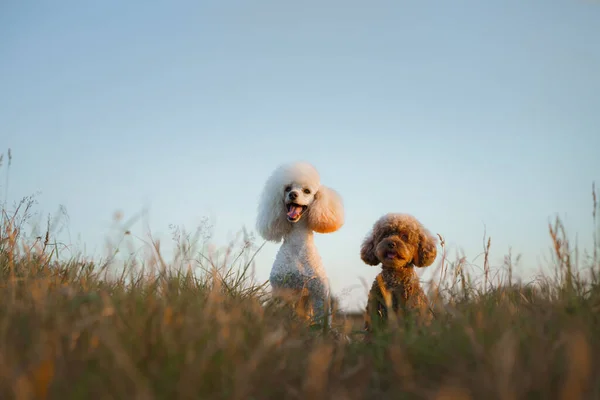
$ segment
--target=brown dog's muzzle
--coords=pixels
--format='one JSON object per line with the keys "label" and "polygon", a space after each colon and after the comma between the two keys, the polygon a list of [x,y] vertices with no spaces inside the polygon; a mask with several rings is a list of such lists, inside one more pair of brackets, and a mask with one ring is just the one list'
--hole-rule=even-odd
{"label": "brown dog's muzzle", "polygon": [[383,264],[394,264],[394,266],[401,266],[406,264],[412,260],[412,251],[410,247],[399,238],[393,237],[389,237],[380,242],[377,247],[377,256],[382,263]]}

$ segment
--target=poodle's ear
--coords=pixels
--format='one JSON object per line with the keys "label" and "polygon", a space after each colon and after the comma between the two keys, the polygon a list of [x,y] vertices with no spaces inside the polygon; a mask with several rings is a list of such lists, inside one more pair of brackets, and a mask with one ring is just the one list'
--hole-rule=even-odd
{"label": "poodle's ear", "polygon": [[265,187],[260,200],[257,219],[256,228],[259,234],[266,240],[276,242],[280,242],[284,235],[291,230],[291,225],[287,220],[283,205],[282,198],[283,189],[279,193],[277,185],[270,184],[268,183]]}
{"label": "poodle's ear", "polygon": [[437,255],[437,239],[423,228],[419,233],[419,243],[414,256],[413,260],[413,264],[418,267],[427,267],[433,263]]}
{"label": "poodle's ear", "polygon": [[377,258],[375,250],[376,250],[376,245],[373,234],[369,234],[364,240],[362,244],[360,254],[361,258],[366,264],[375,266],[379,264],[380,260]]}
{"label": "poodle's ear", "polygon": [[326,186],[321,186],[315,194],[315,198],[308,210],[307,220],[309,229],[319,233],[329,233],[334,232],[341,228],[344,223],[344,209],[342,199],[336,191]]}

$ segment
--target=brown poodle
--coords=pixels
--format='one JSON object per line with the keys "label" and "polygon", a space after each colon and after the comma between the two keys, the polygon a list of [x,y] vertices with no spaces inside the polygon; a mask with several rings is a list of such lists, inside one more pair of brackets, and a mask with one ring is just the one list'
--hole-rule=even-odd
{"label": "brown poodle", "polygon": [[396,316],[400,318],[406,313],[415,313],[419,322],[428,323],[431,319],[431,314],[427,302],[427,298],[419,283],[414,267],[426,267],[433,263],[437,254],[437,239],[413,216],[405,214],[386,214],[375,223],[371,233],[363,241],[361,249],[361,259],[367,264],[375,266],[382,263],[382,272],[376,277],[369,294],[365,322],[365,329],[370,332],[376,324],[379,327],[386,323],[390,306]]}

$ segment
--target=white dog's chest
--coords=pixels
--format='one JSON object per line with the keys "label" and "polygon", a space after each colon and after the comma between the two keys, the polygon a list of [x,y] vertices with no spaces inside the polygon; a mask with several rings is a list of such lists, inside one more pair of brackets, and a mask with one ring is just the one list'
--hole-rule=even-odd
{"label": "white dog's chest", "polygon": [[272,273],[290,273],[297,272],[303,275],[311,277],[314,276],[325,277],[325,272],[323,268],[321,259],[315,247],[307,243],[300,244],[296,243],[293,244],[284,242],[277,254],[273,267]]}

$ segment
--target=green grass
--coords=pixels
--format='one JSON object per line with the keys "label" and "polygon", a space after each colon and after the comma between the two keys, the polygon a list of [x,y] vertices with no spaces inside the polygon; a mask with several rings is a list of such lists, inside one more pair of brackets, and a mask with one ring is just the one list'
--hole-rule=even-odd
{"label": "green grass", "polygon": [[[407,330],[401,324],[378,334],[368,345],[355,330],[361,323],[337,313],[333,331],[312,331],[287,308],[270,301],[263,287],[253,284],[249,272],[255,250],[245,242],[213,256],[193,247],[194,236],[178,235],[179,252],[170,265],[159,257],[159,245],[143,263],[128,261],[122,275],[108,280],[108,260],[92,262],[80,258],[58,259],[51,233],[27,240],[22,230],[33,203],[26,198],[19,209],[2,209],[0,240],[0,398],[5,399],[327,399],[524,399],[559,399],[600,398],[600,265],[596,254],[576,259],[559,219],[549,227],[549,241],[555,256],[548,268],[555,273],[527,285],[512,282],[510,266],[499,279],[485,261],[483,277],[471,277],[459,260],[450,262],[443,250],[438,257],[438,271],[429,294],[437,317],[432,325],[421,331]],[[202,273],[193,274],[187,265],[199,266]],[[353,339],[350,343],[339,339],[341,331]],[[599,209],[594,196],[594,210]]]}

